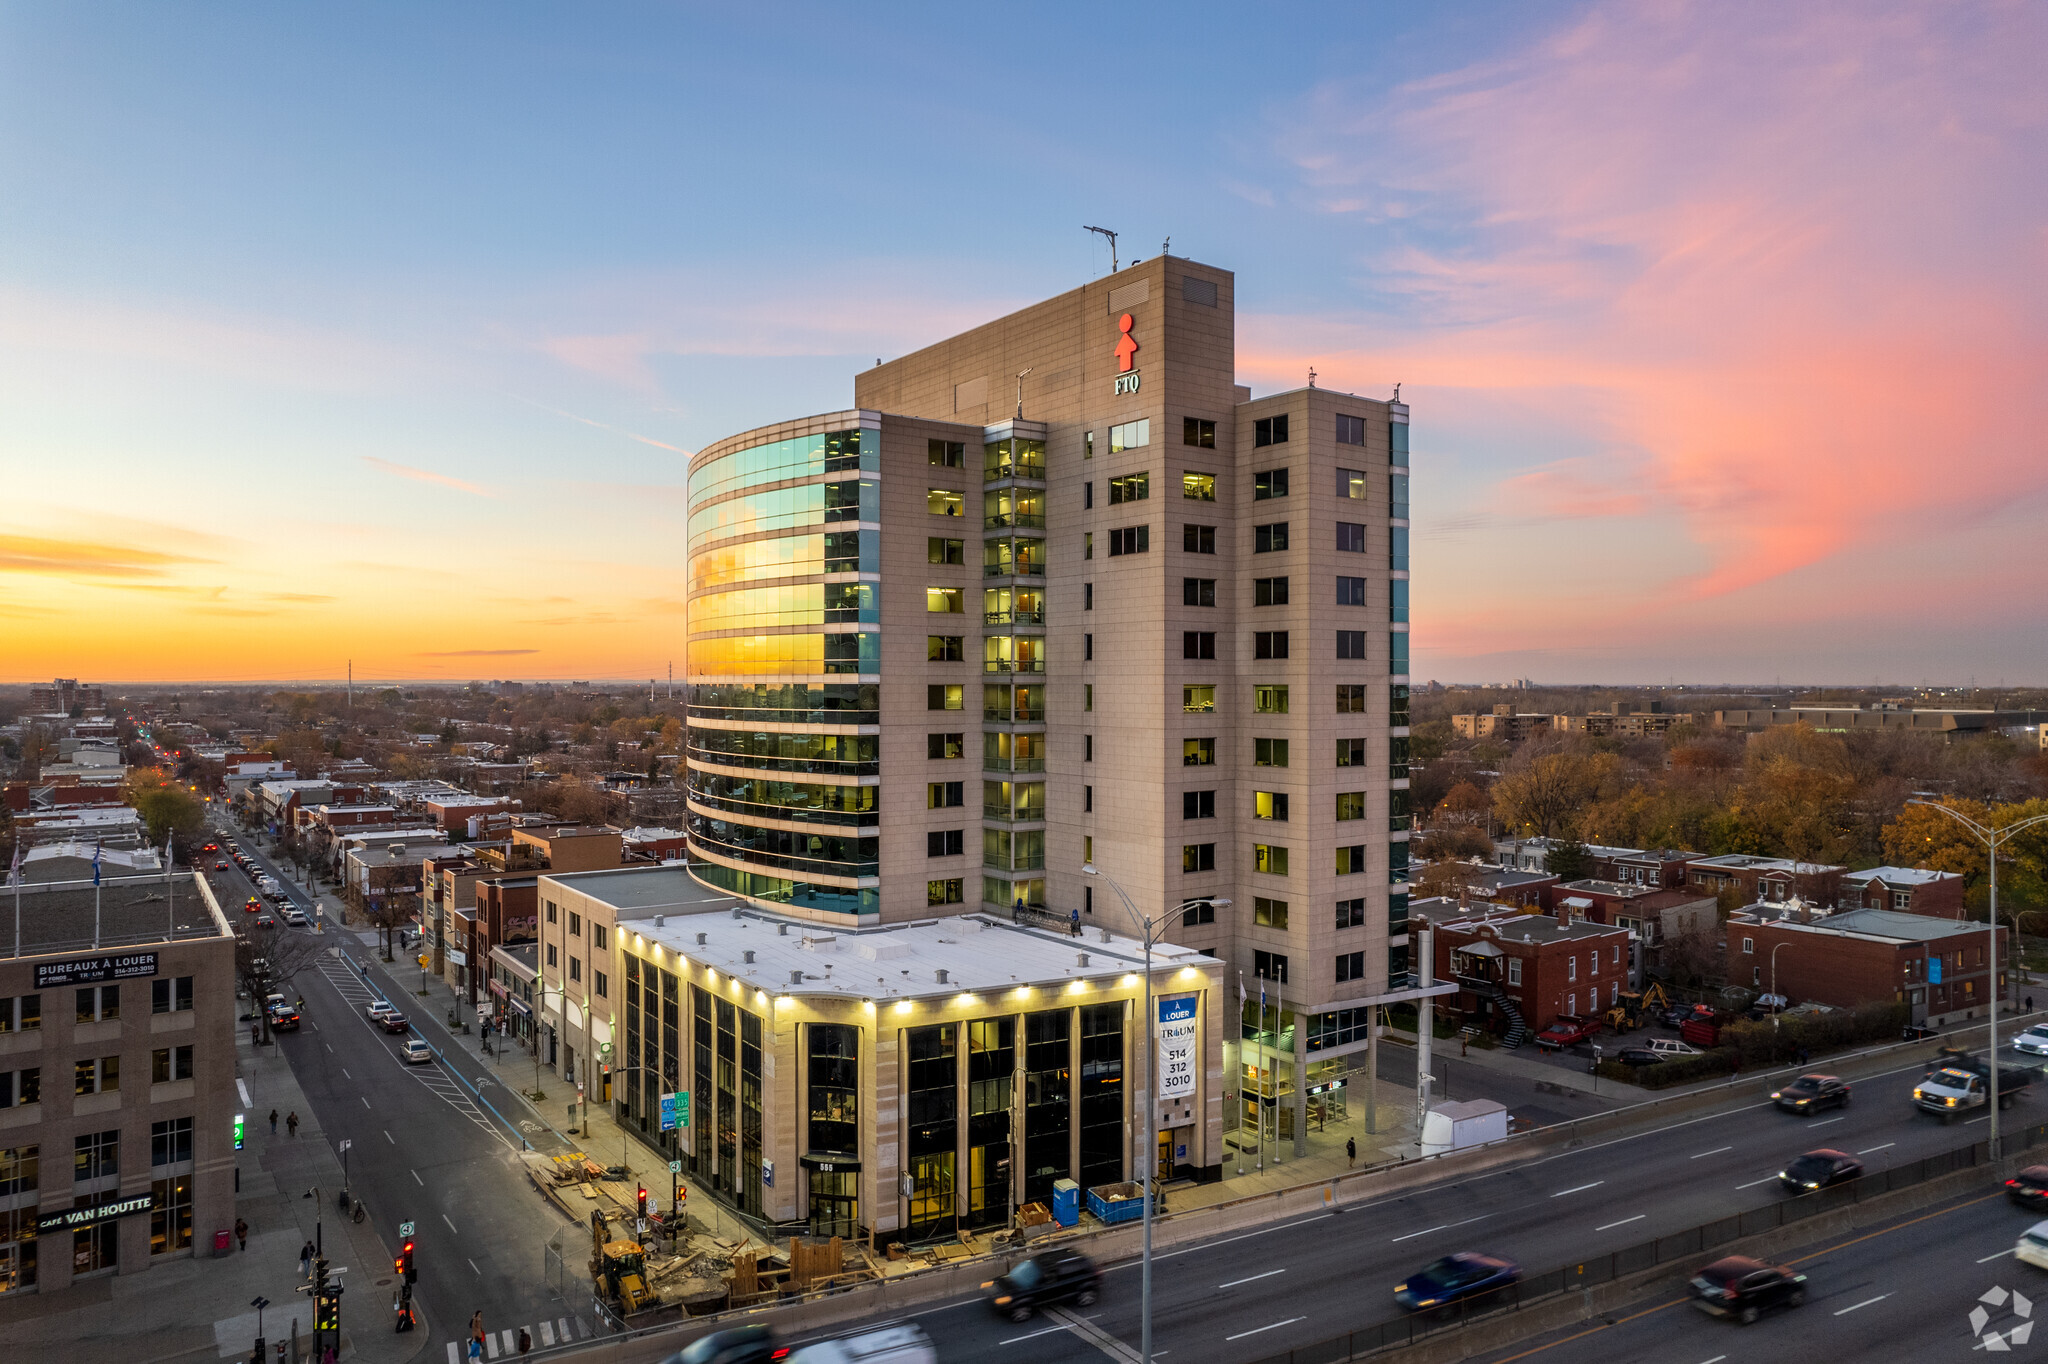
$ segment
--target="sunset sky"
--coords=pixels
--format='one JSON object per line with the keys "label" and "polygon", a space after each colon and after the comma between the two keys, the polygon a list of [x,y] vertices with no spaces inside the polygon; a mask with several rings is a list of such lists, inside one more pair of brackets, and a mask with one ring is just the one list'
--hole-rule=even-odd
{"label": "sunset sky", "polygon": [[689,450],[765,421],[850,406],[853,371],[1108,272],[1107,253],[1082,222],[1118,228],[1127,258],[1172,251],[1237,271],[1240,378],[1261,392],[1321,383],[1413,404],[1417,680],[2048,682],[2048,5],[1623,4],[951,6],[128,5],[0,6],[0,680],[323,680],[337,678],[657,678],[681,655],[682,481]]}

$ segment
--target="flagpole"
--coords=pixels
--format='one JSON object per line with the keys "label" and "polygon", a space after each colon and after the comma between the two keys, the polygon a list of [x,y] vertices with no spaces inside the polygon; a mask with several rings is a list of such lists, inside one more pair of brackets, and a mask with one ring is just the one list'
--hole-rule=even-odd
{"label": "flagpole", "polygon": [[94,949],[99,949],[101,942],[101,875],[100,871],[101,845],[97,843],[92,866],[95,894],[95,924]]}

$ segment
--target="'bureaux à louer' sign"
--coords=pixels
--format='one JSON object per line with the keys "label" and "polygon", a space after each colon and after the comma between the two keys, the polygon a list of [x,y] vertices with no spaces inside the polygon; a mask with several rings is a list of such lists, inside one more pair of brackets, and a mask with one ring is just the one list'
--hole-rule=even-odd
{"label": "'bureaux \u00e0 louer' sign", "polygon": [[158,968],[158,954],[153,952],[118,954],[103,954],[51,963],[37,964],[36,983],[39,988],[90,983],[127,978],[155,976]]}

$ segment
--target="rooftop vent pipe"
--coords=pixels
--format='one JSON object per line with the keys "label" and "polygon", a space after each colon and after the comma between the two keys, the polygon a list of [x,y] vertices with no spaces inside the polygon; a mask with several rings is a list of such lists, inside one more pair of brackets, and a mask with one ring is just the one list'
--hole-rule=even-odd
{"label": "rooftop vent pipe", "polygon": [[755,960],[755,952],[751,949],[747,949],[743,951],[743,962],[746,964],[754,964]]}
{"label": "rooftop vent pipe", "polygon": [[706,945],[708,937],[707,933],[699,931],[696,935],[696,941],[697,945],[702,946]]}
{"label": "rooftop vent pipe", "polygon": [[936,981],[940,984],[947,984],[949,973],[947,969],[941,968],[936,970]]}

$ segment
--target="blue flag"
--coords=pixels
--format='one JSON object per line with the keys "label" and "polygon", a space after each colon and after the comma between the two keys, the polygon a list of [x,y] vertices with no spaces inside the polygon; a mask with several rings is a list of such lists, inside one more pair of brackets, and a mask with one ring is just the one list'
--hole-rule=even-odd
{"label": "blue flag", "polygon": [[96,888],[100,885],[100,869],[101,845],[96,843],[92,866],[93,883]]}

